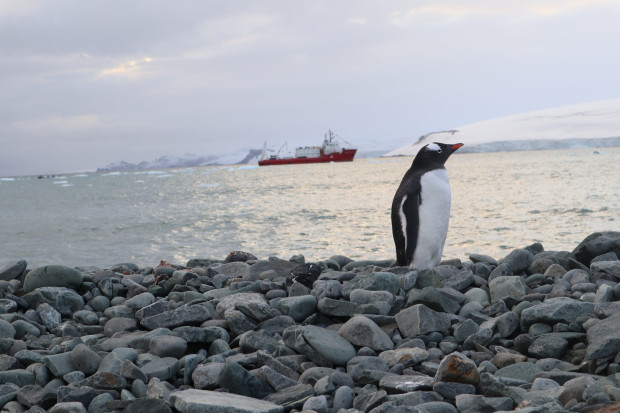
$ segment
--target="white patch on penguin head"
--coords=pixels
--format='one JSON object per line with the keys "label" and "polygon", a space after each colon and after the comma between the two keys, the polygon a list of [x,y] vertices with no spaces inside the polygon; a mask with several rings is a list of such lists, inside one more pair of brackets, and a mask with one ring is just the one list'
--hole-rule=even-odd
{"label": "white patch on penguin head", "polygon": [[431,151],[440,152],[442,151],[441,147],[439,145],[435,143],[430,143],[432,144],[428,144],[427,149]]}

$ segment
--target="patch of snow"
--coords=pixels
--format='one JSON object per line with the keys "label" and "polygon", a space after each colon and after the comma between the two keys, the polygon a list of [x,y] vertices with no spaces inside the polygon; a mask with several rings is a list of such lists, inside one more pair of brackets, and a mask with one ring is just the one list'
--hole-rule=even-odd
{"label": "patch of snow", "polygon": [[421,137],[414,143],[387,153],[383,156],[413,156],[425,145],[433,142],[454,143],[465,143],[464,147],[459,149],[458,153],[569,148],[620,146],[620,99],[612,99],[543,110],[499,118],[467,125],[446,131],[432,132]]}

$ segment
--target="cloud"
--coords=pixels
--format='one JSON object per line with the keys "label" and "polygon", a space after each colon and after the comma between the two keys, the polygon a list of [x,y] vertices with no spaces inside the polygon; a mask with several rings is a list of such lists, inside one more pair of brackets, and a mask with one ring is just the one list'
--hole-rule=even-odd
{"label": "cloud", "polygon": [[149,63],[153,62],[153,59],[149,57],[145,57],[138,60],[131,60],[123,63],[117,66],[100,71],[97,77],[102,77],[115,76],[122,77],[126,78],[130,80],[135,80],[144,76],[147,72],[146,68]]}

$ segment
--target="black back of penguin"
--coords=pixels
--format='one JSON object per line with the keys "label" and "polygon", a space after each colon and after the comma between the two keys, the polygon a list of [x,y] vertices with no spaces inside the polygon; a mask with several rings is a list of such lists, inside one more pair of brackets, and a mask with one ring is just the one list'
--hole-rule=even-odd
{"label": "black back of penguin", "polygon": [[[393,200],[391,213],[392,229],[395,245],[398,265],[415,267],[414,256],[419,243],[418,236],[420,228],[420,207],[424,201],[422,197],[422,178],[426,173],[445,169],[444,165],[450,155],[463,145],[459,144],[452,144],[434,143],[425,146],[418,152],[410,168],[404,176],[397,190]],[[438,228],[438,232],[445,232],[435,240],[429,241],[421,240],[434,245],[423,245],[424,249],[435,251],[440,257],[447,230],[447,221],[449,217],[449,192],[448,195],[447,217],[445,217],[445,228]],[[424,197],[431,197],[435,195],[427,188]],[[421,263],[422,266],[429,267],[429,263]],[[433,225],[432,221],[424,225]],[[439,214],[447,212],[439,210]]]}

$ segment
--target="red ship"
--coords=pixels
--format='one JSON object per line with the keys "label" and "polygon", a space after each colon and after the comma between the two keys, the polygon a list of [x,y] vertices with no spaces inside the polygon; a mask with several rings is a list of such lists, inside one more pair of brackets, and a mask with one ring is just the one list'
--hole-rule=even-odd
{"label": "red ship", "polygon": [[344,148],[340,146],[338,139],[345,140],[339,137],[337,137],[330,129],[324,139],[322,146],[301,147],[295,148],[295,157],[280,157],[278,154],[267,157],[265,147],[258,163],[259,166],[294,164],[353,161],[357,148]]}

